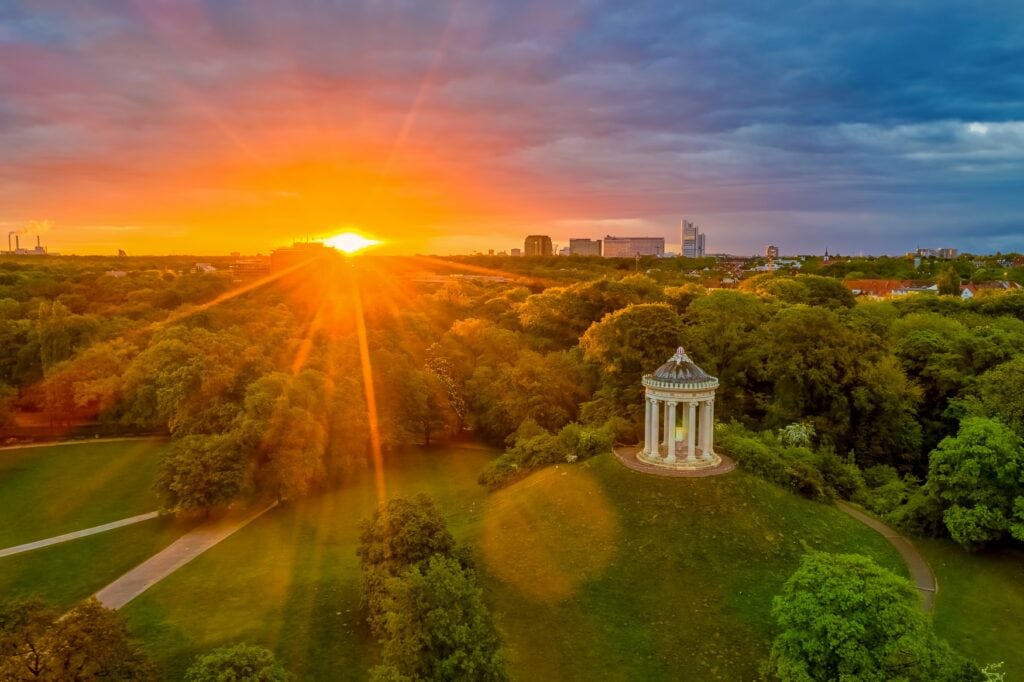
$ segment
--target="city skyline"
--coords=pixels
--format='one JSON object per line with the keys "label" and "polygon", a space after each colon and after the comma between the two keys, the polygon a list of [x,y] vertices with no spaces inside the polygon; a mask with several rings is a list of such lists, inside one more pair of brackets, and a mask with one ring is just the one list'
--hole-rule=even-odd
{"label": "city skyline", "polygon": [[6,162],[0,172],[0,230],[48,223],[46,240],[65,253],[216,253],[262,251],[296,240],[357,229],[382,239],[381,253],[463,253],[518,242],[520,234],[662,236],[672,245],[679,214],[715,230],[714,251],[736,252],[779,241],[786,251],[903,253],[923,243],[949,243],[974,252],[1024,250],[1024,99],[1018,71],[1024,5],[992,2],[981,13],[970,3],[816,5],[739,3],[717,9],[651,2],[626,10],[612,4],[436,5],[412,9],[354,5],[298,11],[266,1],[239,7],[210,2],[43,6],[9,0],[0,2],[0,146]]}

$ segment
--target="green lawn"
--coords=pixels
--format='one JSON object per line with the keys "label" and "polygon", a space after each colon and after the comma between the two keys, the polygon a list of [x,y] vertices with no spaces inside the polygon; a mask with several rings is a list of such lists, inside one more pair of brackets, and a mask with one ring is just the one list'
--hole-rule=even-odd
{"label": "green lawn", "polygon": [[59,605],[70,605],[91,595],[121,575],[150,557],[182,534],[186,528],[170,519],[160,518],[17,555],[0,558],[0,595],[7,597],[41,596]]}
{"label": "green lawn", "polygon": [[931,564],[938,580],[939,590],[934,618],[936,630],[958,650],[983,665],[1003,661],[1008,681],[1024,680],[1024,552],[1005,549],[968,553],[949,540],[915,540],[915,544]]}
{"label": "green lawn", "polygon": [[[378,501],[372,474],[366,473],[358,484],[272,510],[140,596],[123,609],[131,626],[168,670],[168,679],[179,679],[194,655],[229,642],[246,641],[268,645],[282,656],[299,679],[322,680],[360,678],[374,662],[375,651],[359,609],[358,582],[360,575],[355,549],[358,538],[358,522],[372,513]],[[462,540],[478,521],[487,494],[474,480],[491,454],[474,448],[409,452],[388,467],[385,482],[388,496],[428,492],[439,502],[451,530]]]}
{"label": "green lawn", "polygon": [[[809,548],[868,553],[892,569],[905,573],[899,557],[881,537],[830,507],[814,504],[740,472],[712,479],[664,479],[628,471],[606,455],[582,465],[546,469],[489,498],[475,480],[489,453],[477,450],[439,450],[409,453],[387,468],[387,495],[427,491],[438,501],[455,536],[475,550],[485,592],[504,638],[513,675],[518,679],[753,679],[773,633],[769,601]],[[132,627],[175,679],[197,653],[240,640],[274,648],[299,679],[361,679],[377,656],[358,607],[357,523],[371,513],[377,498],[371,475],[359,482],[326,495],[272,511],[148,591],[124,609]]]}
{"label": "green lawn", "polygon": [[165,441],[148,439],[110,442],[69,444],[11,450],[0,450],[0,538],[0,547],[8,547],[94,526],[157,509],[159,505],[153,486],[160,456],[166,445]]}

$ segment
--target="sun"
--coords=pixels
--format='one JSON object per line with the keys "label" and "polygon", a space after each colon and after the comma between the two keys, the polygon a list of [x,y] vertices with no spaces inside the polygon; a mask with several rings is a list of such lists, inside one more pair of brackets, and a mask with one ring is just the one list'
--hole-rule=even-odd
{"label": "sun", "polygon": [[327,238],[324,242],[326,245],[337,249],[348,254],[352,254],[374,245],[382,243],[377,240],[370,239],[360,234],[351,232],[347,232]]}

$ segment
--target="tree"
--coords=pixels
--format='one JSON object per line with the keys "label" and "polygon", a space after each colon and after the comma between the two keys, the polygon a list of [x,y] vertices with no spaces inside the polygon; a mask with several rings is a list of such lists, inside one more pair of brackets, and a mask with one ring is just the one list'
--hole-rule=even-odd
{"label": "tree", "polygon": [[507,680],[499,639],[472,572],[453,558],[435,554],[424,563],[411,566],[400,575],[387,579],[381,635],[384,663],[374,670],[372,676],[374,680],[464,680],[491,682]]}
{"label": "tree", "polygon": [[947,528],[955,541],[968,547],[1000,539],[1008,533],[1018,540],[1024,541],[1024,453],[1021,438],[998,420],[974,417],[964,420],[957,435],[943,440],[930,456],[928,485],[946,506],[943,517]]}
{"label": "tree", "polygon": [[921,610],[919,598],[906,580],[881,567],[863,555],[838,555],[815,552],[804,557],[799,568],[784,585],[782,593],[774,599],[773,612],[781,629],[773,644],[767,668],[782,680],[796,682],[855,680],[866,682],[887,682],[893,680],[928,682],[935,681],[964,682],[983,679],[977,667],[954,654],[947,644],[934,634],[930,622]]}
{"label": "tree", "polygon": [[601,373],[602,386],[607,389],[606,395],[625,413],[638,419],[642,409],[642,394],[641,377],[646,372],[652,372],[670,358],[683,337],[682,319],[668,303],[632,305],[604,316],[600,321],[592,324],[580,340],[580,345],[584,351],[584,358],[598,368]]}
{"label": "tree", "polygon": [[227,505],[253,493],[253,465],[251,457],[240,441],[236,433],[207,436],[187,436],[173,442],[171,450],[161,464],[159,477],[156,486],[164,501],[164,508],[171,511],[206,511],[212,508]]}
{"label": "tree", "polygon": [[262,647],[244,643],[231,646],[218,648],[209,653],[197,657],[186,673],[184,682],[286,682],[292,678],[286,671],[281,663],[276,660],[273,652]]}
{"label": "tree", "polygon": [[938,288],[938,294],[945,296],[960,296],[961,292],[961,279],[959,274],[955,267],[950,266],[940,274],[936,281]]}
{"label": "tree", "polygon": [[158,678],[157,669],[131,637],[117,612],[103,607],[93,599],[82,603],[66,613],[38,599],[7,602],[0,607],[0,680],[43,680],[57,682],[70,682],[108,678],[119,680],[154,680]]}
{"label": "tree", "polygon": [[1015,430],[1018,435],[1024,437],[1024,391],[1020,390],[1024,383],[1024,355],[1020,355],[1009,361],[992,368],[979,377],[976,382],[976,392],[985,412],[991,416],[996,417]]}
{"label": "tree", "polygon": [[764,412],[758,396],[767,389],[757,375],[762,338],[760,330],[774,312],[774,306],[761,297],[737,291],[721,290],[695,300],[688,308],[684,317],[686,324],[683,336],[688,354],[708,373],[720,380],[719,399],[716,403],[716,417],[720,420],[752,417]]}
{"label": "tree", "polygon": [[451,556],[455,549],[455,541],[447,529],[443,518],[431,498],[422,493],[410,499],[394,498],[378,508],[370,522],[363,524],[357,553],[363,573],[363,600],[368,612],[368,621],[378,637],[384,624],[384,603],[387,580],[401,574],[406,568],[425,561],[435,555]]}

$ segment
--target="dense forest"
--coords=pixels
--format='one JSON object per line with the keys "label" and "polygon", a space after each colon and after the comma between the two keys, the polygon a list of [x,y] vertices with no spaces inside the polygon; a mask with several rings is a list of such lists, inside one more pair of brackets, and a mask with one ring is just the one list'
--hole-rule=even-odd
{"label": "dense forest", "polygon": [[1024,293],[994,292],[965,301],[956,296],[917,295],[891,301],[857,301],[839,280],[850,268],[808,267],[822,274],[773,273],[749,277],[730,289],[706,288],[714,261],[643,262],[601,259],[363,258],[330,260],[269,281],[234,282],[226,270],[197,272],[188,258],[19,260],[0,263],[0,421],[8,437],[23,436],[41,424],[52,433],[169,433],[176,445],[163,465],[159,485],[168,511],[197,511],[263,496],[286,499],[311,493],[410,445],[471,438],[508,448],[481,473],[481,484],[497,489],[548,463],[577,461],[639,439],[642,416],[640,376],[662,364],[681,343],[698,364],[720,380],[717,441],[742,467],[816,499],[849,497],[911,532],[949,535],[966,546],[1024,537]]}

